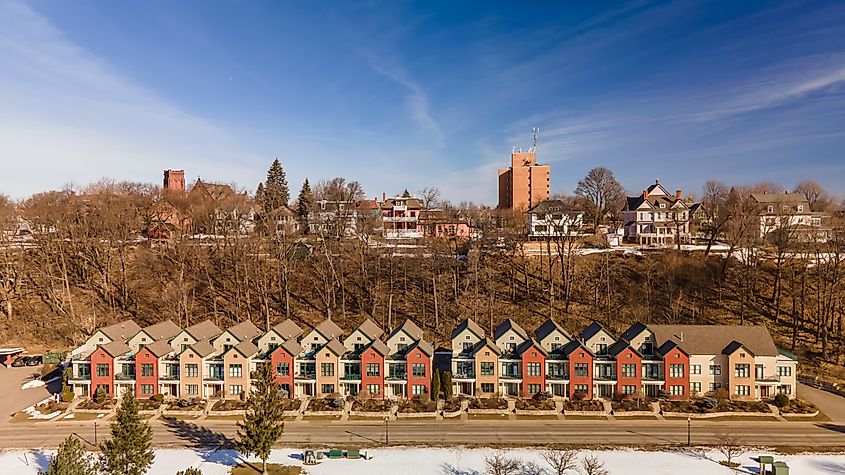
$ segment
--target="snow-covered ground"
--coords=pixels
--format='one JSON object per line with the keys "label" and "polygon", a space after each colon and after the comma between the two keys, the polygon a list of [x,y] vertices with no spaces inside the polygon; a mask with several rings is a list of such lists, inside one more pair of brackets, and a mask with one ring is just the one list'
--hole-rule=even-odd
{"label": "snow-covered ground", "polygon": [[[464,449],[393,448],[370,450],[372,460],[324,460],[319,465],[306,468],[309,475],[328,475],[332,474],[357,475],[387,474],[394,475],[482,475],[484,471],[484,456],[492,453],[492,449]],[[720,465],[715,461],[724,458],[714,451],[654,452],[616,450],[583,453],[592,453],[602,460],[611,475],[648,473],[652,475],[703,474],[732,474],[737,473]],[[204,475],[227,475],[230,468],[241,460],[235,451],[225,450],[205,453],[185,450],[158,450],[150,475],[173,475],[176,471],[192,466],[201,468]],[[774,457],[788,463],[791,473],[799,475],[828,475],[845,473],[845,455],[798,455]],[[38,451],[0,453],[0,474],[31,475],[46,467],[50,453]],[[301,451],[281,449],[273,452],[270,461],[291,465],[301,465]],[[526,462],[534,462],[542,466],[543,460],[537,450],[508,450],[508,455]],[[740,473],[757,473],[757,465],[750,458],[768,452],[752,451],[737,459],[742,464]]]}

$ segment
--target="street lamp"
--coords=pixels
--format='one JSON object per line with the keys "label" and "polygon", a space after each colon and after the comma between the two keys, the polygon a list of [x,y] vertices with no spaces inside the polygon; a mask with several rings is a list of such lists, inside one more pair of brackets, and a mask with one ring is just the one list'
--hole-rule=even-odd
{"label": "street lamp", "polygon": [[687,444],[689,448],[691,445],[691,418],[689,415],[687,419],[688,425],[688,439]]}
{"label": "street lamp", "polygon": [[97,445],[97,422],[95,419],[94,424],[94,445]]}
{"label": "street lamp", "polygon": [[389,417],[384,417],[385,427],[385,445],[389,445],[389,426],[388,421],[389,423]]}

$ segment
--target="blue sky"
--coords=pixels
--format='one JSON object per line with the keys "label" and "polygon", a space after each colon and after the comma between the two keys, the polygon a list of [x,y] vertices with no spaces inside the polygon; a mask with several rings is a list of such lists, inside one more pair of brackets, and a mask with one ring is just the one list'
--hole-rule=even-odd
{"label": "blue sky", "polygon": [[17,197],[70,183],[85,184],[103,177],[160,183],[162,168],[186,168],[187,178],[236,183],[252,191],[275,156],[282,160],[295,195],[305,176],[313,181],[339,176],[361,181],[369,197],[438,185],[446,199],[495,204],[497,168],[507,165],[512,147],[529,147],[531,127],[540,127],[538,159],[552,164],[552,191],[569,193],[590,167],[609,166],[631,193],[659,178],[664,185],[699,193],[704,180],[714,177],[736,185],[766,180],[788,185],[813,177],[834,192],[845,194],[845,3],[841,2],[463,2],[333,2],[219,1],[71,2],[6,0],[0,4],[0,164],[4,170],[0,192]]}

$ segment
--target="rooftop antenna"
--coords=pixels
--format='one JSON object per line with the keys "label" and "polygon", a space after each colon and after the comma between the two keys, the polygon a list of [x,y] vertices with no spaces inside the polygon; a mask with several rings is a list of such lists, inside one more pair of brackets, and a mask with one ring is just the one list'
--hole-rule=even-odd
{"label": "rooftop antenna", "polygon": [[536,151],[537,145],[537,136],[540,129],[536,127],[535,127],[530,131],[532,131],[533,139],[533,144],[532,151]]}

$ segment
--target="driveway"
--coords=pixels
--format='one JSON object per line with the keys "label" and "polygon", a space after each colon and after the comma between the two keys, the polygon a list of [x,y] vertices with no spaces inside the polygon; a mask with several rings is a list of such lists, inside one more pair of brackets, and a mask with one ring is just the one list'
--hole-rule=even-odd
{"label": "driveway", "polygon": [[825,391],[801,384],[798,384],[797,395],[813,403],[834,422],[845,422],[845,398]]}
{"label": "driveway", "polygon": [[21,387],[24,383],[32,379],[40,376],[40,366],[36,367],[0,367],[0,423],[4,423],[10,415],[38,402],[50,396],[49,391],[44,387],[22,390]]}

